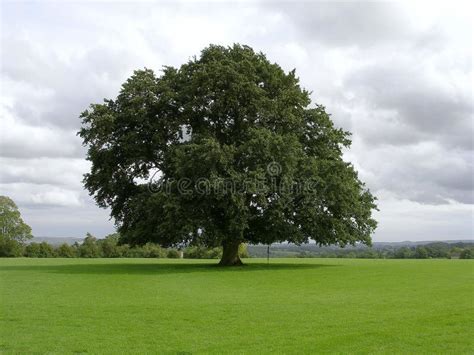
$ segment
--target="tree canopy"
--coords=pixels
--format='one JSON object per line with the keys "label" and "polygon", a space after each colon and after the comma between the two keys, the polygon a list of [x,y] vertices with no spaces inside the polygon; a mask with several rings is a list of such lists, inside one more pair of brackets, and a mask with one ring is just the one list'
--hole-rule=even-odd
{"label": "tree canopy", "polygon": [[17,206],[13,200],[6,196],[0,196],[0,238],[6,240],[13,240],[21,243],[32,237],[31,233],[31,229],[23,220]]}
{"label": "tree canopy", "polygon": [[237,249],[240,243],[267,243],[287,241],[300,244],[313,240],[322,245],[337,244],[342,246],[359,242],[369,244],[377,222],[371,216],[376,200],[360,180],[353,166],[343,160],[342,149],[350,146],[350,134],[335,127],[324,107],[310,102],[310,93],[300,86],[294,70],[287,73],[277,64],[270,62],[264,54],[254,52],[249,46],[236,45],[229,47],[211,45],[179,68],[165,67],[159,77],[150,69],[138,70],[123,84],[117,99],[91,105],[81,116],[83,126],[79,133],[88,149],[87,157],[92,163],[91,171],[84,178],[85,185],[100,207],[109,207],[124,241],[131,244],[143,244],[149,241],[157,242],[164,246],[195,244],[224,247],[221,265],[240,265]]}

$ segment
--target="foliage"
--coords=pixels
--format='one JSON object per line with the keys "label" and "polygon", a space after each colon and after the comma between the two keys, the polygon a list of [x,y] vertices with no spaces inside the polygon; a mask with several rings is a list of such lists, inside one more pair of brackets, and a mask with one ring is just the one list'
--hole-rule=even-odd
{"label": "foliage", "polygon": [[[447,258],[451,258],[455,259],[460,258],[463,253],[469,254],[474,248],[474,243],[470,242],[457,242],[453,243],[441,242],[435,242],[416,246],[381,244],[376,243],[371,247],[360,245],[342,248],[335,246],[331,246],[321,247],[314,244],[308,244],[299,246],[292,244],[280,244],[272,245],[270,249],[270,257],[274,257],[278,258],[285,257],[316,258],[365,258],[376,259],[380,258],[385,259],[406,259]],[[266,257],[267,253],[267,246],[263,245],[250,245],[248,248],[251,257]]]}
{"label": "foliage", "polygon": [[415,248],[415,253],[414,257],[418,259],[425,259],[429,257],[429,256],[428,252],[426,248],[422,246]]}
{"label": "foliage", "polygon": [[242,258],[248,258],[249,256],[248,250],[247,248],[247,244],[243,243],[242,242],[239,246],[239,251],[238,249],[239,257]]}
{"label": "foliage", "polygon": [[180,258],[180,252],[178,250],[174,249],[168,249],[167,256],[167,258],[171,258],[173,259]]}
{"label": "foliage", "polygon": [[55,251],[51,245],[46,242],[36,243],[34,242],[27,245],[26,244],[25,251],[25,256],[29,257],[44,258],[48,258],[55,257],[56,255]]}
{"label": "foliage", "polygon": [[107,236],[103,239],[97,241],[99,248],[101,257],[110,258],[122,257],[124,253],[124,248],[118,245],[119,236],[116,232],[115,234],[111,234]]}
{"label": "foliage", "polygon": [[191,246],[184,249],[184,258],[197,259],[219,259],[222,255],[222,249],[220,248],[207,248],[204,246]]}
{"label": "foliage", "polygon": [[460,258],[463,259],[472,259],[474,257],[473,248],[468,248],[470,249],[464,249],[460,254]]}
{"label": "foliage", "polygon": [[57,257],[66,258],[72,258],[77,256],[77,248],[74,247],[66,243],[62,243],[56,250],[56,253]]}
{"label": "foliage", "polygon": [[[360,245],[353,247],[342,248],[334,246],[321,247],[314,244],[306,244],[299,246],[292,244],[275,244],[270,247],[270,257],[331,258],[391,259],[396,258],[407,259],[446,258],[459,259],[469,259],[473,257],[474,243],[466,242],[447,243],[442,241],[415,246],[401,246],[385,245],[381,246],[377,243],[372,247]],[[86,245],[79,244],[69,245],[65,243],[58,246],[52,246],[45,242],[41,243],[31,243],[25,246],[15,240],[5,239],[0,239],[0,257],[17,257],[21,256],[34,257],[56,257],[69,258],[73,257],[132,258],[177,258],[181,256],[178,251],[163,248],[156,243],[147,243],[141,247],[137,245],[132,247],[126,244],[119,245],[120,238],[118,234],[111,234],[102,239],[96,239],[89,235]],[[182,249],[185,259],[219,259],[222,255],[222,247],[209,248],[202,245],[192,245]],[[240,244],[239,249],[239,258],[256,257],[267,257],[267,245],[252,245]]]}
{"label": "foliage", "polygon": [[9,198],[5,196],[0,196],[0,239],[6,239],[15,240],[21,243],[25,242],[27,240],[32,238],[31,232],[31,228],[22,220],[21,215],[15,203]]}
{"label": "foliage", "polygon": [[18,257],[22,256],[24,247],[19,241],[13,239],[2,237],[0,237],[0,257]]}
{"label": "foliage", "polygon": [[[211,247],[224,245],[223,263],[238,263],[238,246],[243,242],[256,244],[285,241],[304,243],[312,239],[323,245],[338,244],[371,243],[370,236],[377,224],[371,216],[375,199],[359,179],[352,165],[343,161],[341,149],[350,145],[349,133],[335,127],[323,106],[310,104],[309,92],[300,87],[294,70],[286,74],[281,68],[247,46],[236,45],[229,47],[211,45],[180,68],[165,67],[161,76],[148,69],[136,71],[123,85],[117,98],[93,105],[81,115],[82,127],[79,133],[88,149],[87,158],[92,164],[91,171],[85,175],[84,184],[100,207],[109,207],[125,243],[133,245],[155,242],[166,247],[190,243],[201,244]],[[161,184],[150,189],[144,180],[161,175]],[[198,187],[203,180],[208,188],[204,194]],[[221,189],[230,183],[233,189]]]}
{"label": "foliage", "polygon": [[81,245],[79,246],[78,251],[79,256],[85,258],[96,258],[101,257],[99,245],[98,247],[97,243],[97,239],[89,233],[87,233],[86,237]]}
{"label": "foliage", "polygon": [[40,253],[40,244],[35,242],[33,242],[26,245],[24,253],[24,256],[29,257],[39,257]]}
{"label": "foliage", "polygon": [[148,258],[163,258],[167,257],[167,251],[159,246],[159,245],[152,243],[147,243],[142,247],[144,254],[143,252],[143,257]]}

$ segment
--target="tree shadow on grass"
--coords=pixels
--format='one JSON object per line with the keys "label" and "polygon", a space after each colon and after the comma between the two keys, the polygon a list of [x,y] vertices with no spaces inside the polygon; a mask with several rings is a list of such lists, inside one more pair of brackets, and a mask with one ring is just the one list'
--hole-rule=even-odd
{"label": "tree shadow on grass", "polygon": [[98,263],[91,259],[90,263],[67,264],[47,265],[17,265],[1,266],[0,271],[18,271],[55,273],[66,274],[111,274],[162,275],[173,274],[194,273],[198,272],[203,273],[244,272],[257,272],[300,271],[304,270],[338,266],[340,265],[325,264],[297,263],[251,263],[236,267],[220,267],[215,263],[194,263],[190,262],[182,263],[175,262],[171,263],[143,263],[139,262],[135,263]]}

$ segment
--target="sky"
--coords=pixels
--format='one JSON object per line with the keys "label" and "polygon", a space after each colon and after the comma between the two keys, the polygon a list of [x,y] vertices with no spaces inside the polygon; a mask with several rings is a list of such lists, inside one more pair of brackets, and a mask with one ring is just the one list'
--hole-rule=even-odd
{"label": "sky", "polygon": [[101,103],[103,98],[115,98],[123,82],[137,69],[150,68],[158,72],[165,65],[178,67],[210,44],[230,45],[234,43],[245,44],[266,54],[268,59],[279,64],[287,71],[295,68],[303,87],[310,91],[313,102],[324,105],[337,126],[352,132],[353,147],[343,154],[358,170],[360,178],[377,197],[379,210],[375,215],[379,225],[373,237],[373,241],[404,241],[472,239],[474,230],[473,77],[473,5],[469,2],[374,2],[288,2],[252,1],[230,2],[133,2],[1,1],[0,124],[0,195],[7,195],[17,203],[24,219],[32,228],[35,236],[80,237],[89,232],[100,237],[114,231],[114,225],[107,210],[98,208],[82,186],[82,176],[91,166],[85,159],[85,149],[76,133],[80,127],[79,114],[92,103]]}

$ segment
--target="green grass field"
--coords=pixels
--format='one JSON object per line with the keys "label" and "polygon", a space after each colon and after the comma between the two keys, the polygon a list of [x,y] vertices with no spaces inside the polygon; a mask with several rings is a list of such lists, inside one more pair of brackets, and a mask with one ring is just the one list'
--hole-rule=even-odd
{"label": "green grass field", "polygon": [[467,260],[364,260],[342,259],[272,259],[269,266],[263,259],[247,259],[245,268],[223,269],[211,265],[217,261],[134,259],[23,259],[0,259],[1,313],[0,347],[1,353],[140,353],[149,352],[172,353],[312,353],[316,352],[451,353],[474,353],[474,325],[473,318],[474,262]]}

